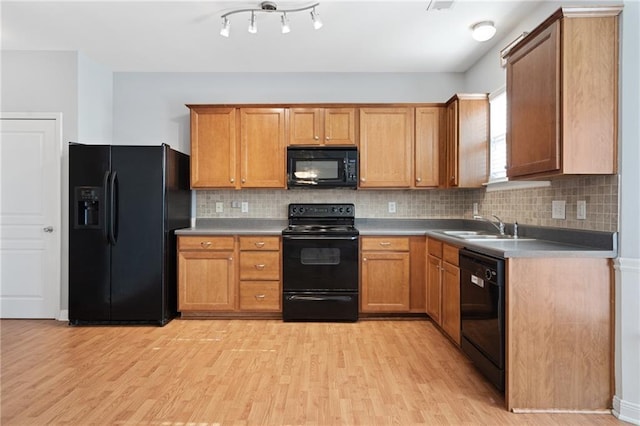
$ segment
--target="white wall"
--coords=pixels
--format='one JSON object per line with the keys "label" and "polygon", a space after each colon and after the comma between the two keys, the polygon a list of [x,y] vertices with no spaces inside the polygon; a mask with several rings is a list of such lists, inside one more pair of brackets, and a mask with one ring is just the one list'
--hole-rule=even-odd
{"label": "white wall", "polygon": [[[640,223],[637,216],[640,206],[638,189],[640,185],[640,142],[640,125],[638,119],[640,115],[640,87],[638,81],[640,70],[639,60],[640,52],[640,4],[636,1],[625,1],[621,19],[620,95],[619,144],[620,173],[619,220],[619,257],[615,262],[616,274],[615,293],[616,297],[615,314],[616,327],[615,346],[615,385],[614,410],[621,419],[640,424],[640,313],[638,307],[640,299]],[[506,72],[499,64],[499,51],[524,31],[530,31],[555,11],[561,5],[570,5],[566,2],[546,2],[536,9],[509,34],[496,44],[496,48],[478,61],[465,75],[465,90],[491,92],[506,84]]]}
{"label": "white wall", "polygon": [[106,67],[90,59],[84,53],[78,53],[78,142],[88,144],[108,144],[112,142],[113,122],[113,72]]}
{"label": "white wall", "polygon": [[444,74],[414,73],[114,73],[114,142],[120,144],[155,144],[166,143],[183,152],[189,153],[189,111],[184,104],[265,103],[299,103],[310,102],[322,103],[433,102],[442,102],[463,88],[463,74],[451,73]]}
{"label": "white wall", "polygon": [[37,52],[15,51],[2,51],[2,82],[1,107],[3,112],[63,112],[63,140],[75,140],[77,136],[78,97],[77,93],[78,67],[77,52],[65,51],[41,51]]}

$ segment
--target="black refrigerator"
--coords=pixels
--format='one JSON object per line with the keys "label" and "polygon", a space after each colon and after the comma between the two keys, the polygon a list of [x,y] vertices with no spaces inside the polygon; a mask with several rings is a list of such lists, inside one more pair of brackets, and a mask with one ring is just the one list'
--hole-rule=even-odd
{"label": "black refrigerator", "polygon": [[106,324],[151,324],[164,325],[177,315],[176,237],[174,230],[190,226],[191,198],[189,183],[189,156],[171,149],[168,145],[154,146],[131,146],[87,145],[70,143],[69,150],[69,322],[73,325]]}

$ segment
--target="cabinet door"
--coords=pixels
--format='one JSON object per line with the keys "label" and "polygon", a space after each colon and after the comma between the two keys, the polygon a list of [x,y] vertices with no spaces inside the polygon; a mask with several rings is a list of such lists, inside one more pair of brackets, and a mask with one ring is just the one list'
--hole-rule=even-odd
{"label": "cabinet door", "polygon": [[360,108],[360,188],[408,188],[412,186],[413,166],[413,139],[414,131],[413,108]]}
{"label": "cabinet door", "polygon": [[361,312],[408,312],[410,307],[410,290],[409,285],[410,281],[410,254],[406,252],[363,252],[362,267]]}
{"label": "cabinet door", "polygon": [[440,182],[440,171],[439,167],[440,155],[440,129],[442,121],[443,112],[443,108],[439,107],[425,107],[421,108],[416,108],[415,115],[415,187],[437,187]]}
{"label": "cabinet door", "polygon": [[205,107],[193,107],[190,112],[191,118],[191,188],[234,188],[236,184],[236,169],[237,159],[236,150],[237,142],[236,119],[236,108]]}
{"label": "cabinet door", "polygon": [[324,143],[327,145],[357,145],[356,139],[355,108],[328,108],[324,110]]}
{"label": "cabinet door", "polygon": [[318,145],[322,143],[322,109],[318,108],[290,108],[289,133],[289,145]]}
{"label": "cabinet door", "polygon": [[282,108],[240,108],[240,115],[241,128],[240,132],[241,146],[241,187],[246,188],[286,188],[285,154],[286,146],[286,110]]}
{"label": "cabinet door", "polygon": [[458,99],[447,105],[446,111],[447,116],[446,121],[446,133],[444,151],[445,155],[443,159],[442,183],[446,188],[458,186],[458,142],[459,138],[458,127],[458,106],[459,108]]}
{"label": "cabinet door", "polygon": [[533,40],[509,57],[507,65],[507,101],[509,108],[509,120],[507,120],[507,176],[512,177],[557,171],[561,166],[560,156],[561,152],[559,129],[558,125],[561,119],[560,92],[560,51],[558,31],[560,23],[556,21]]}
{"label": "cabinet door", "polygon": [[460,275],[459,268],[454,265],[444,262],[443,265],[442,296],[442,329],[459,345],[460,343]]}
{"label": "cabinet door", "polygon": [[178,269],[179,273],[178,282],[179,293],[178,302],[178,310],[182,312],[187,311],[231,311],[235,309],[235,288],[236,288],[233,257],[233,251],[179,251],[178,256]]}
{"label": "cabinet door", "polygon": [[427,258],[427,281],[426,312],[436,324],[441,324],[441,305],[442,283],[442,260],[429,254]]}

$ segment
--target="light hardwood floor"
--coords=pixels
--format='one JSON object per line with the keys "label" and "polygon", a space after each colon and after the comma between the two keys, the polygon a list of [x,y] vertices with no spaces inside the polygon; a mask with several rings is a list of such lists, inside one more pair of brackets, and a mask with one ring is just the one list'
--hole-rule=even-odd
{"label": "light hardwood floor", "polygon": [[285,323],[275,320],[177,320],[164,327],[73,327],[57,321],[1,320],[1,424],[6,425],[249,425],[497,425],[607,425],[624,424],[608,414],[516,414],[505,411],[503,397],[480,375],[466,359],[428,320],[369,320],[356,323]]}

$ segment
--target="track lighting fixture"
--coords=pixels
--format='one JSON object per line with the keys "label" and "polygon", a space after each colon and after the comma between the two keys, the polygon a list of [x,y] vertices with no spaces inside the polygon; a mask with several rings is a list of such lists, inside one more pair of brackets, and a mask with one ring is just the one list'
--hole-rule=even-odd
{"label": "track lighting fixture", "polygon": [[290,32],[290,27],[287,13],[301,12],[302,11],[310,10],[312,22],[315,29],[320,29],[323,25],[323,24],[315,7],[320,4],[318,3],[299,8],[287,9],[278,10],[276,3],[269,1],[263,1],[258,8],[254,8],[240,9],[225,13],[221,16],[222,20],[222,27],[219,34],[224,37],[229,37],[230,33],[230,21],[229,16],[237,13],[250,12],[251,14],[248,31],[253,34],[257,33],[256,15],[261,12],[268,13],[281,13],[281,18],[280,16],[282,33],[285,34]]}

